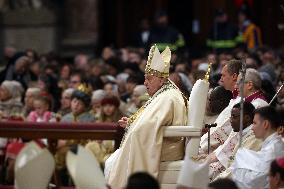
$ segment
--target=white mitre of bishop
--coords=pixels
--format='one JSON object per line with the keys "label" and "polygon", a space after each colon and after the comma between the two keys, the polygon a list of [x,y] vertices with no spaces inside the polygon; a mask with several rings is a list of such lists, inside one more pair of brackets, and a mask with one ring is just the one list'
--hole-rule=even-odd
{"label": "white mitre of bishop", "polygon": [[102,171],[98,162],[93,154],[80,145],[78,145],[76,150],[75,151],[77,152],[69,151],[68,152],[66,158],[66,162],[68,170],[72,178],[77,189],[107,189],[107,185]]}
{"label": "white mitre of bishop", "polygon": [[49,181],[55,168],[55,162],[52,154],[46,149],[40,148],[35,142],[31,142],[26,144],[24,148],[21,150],[16,159],[15,166],[15,189],[44,189],[48,188]]}
{"label": "white mitre of bishop", "polygon": [[186,155],[183,163],[182,168],[179,174],[178,181],[177,179],[177,184],[183,186],[190,188],[199,189],[206,189],[209,183],[209,162],[207,161],[203,162],[199,162],[192,159],[187,156]]}
{"label": "white mitre of bishop", "polygon": [[150,50],[149,53],[147,63],[145,70],[145,74],[148,74],[153,75],[158,77],[167,78],[169,77],[169,73],[171,56],[171,52],[169,47],[167,46],[163,52],[161,54],[159,51],[156,45],[153,45]]}

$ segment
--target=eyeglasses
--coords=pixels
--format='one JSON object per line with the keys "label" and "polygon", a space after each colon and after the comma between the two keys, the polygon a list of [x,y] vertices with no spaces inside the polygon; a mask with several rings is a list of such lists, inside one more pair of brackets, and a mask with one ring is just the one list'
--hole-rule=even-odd
{"label": "eyeglasses", "polygon": [[[239,80],[236,82],[236,86],[237,84],[238,86],[241,84],[241,80]],[[244,81],[244,84],[251,82],[252,81]]]}

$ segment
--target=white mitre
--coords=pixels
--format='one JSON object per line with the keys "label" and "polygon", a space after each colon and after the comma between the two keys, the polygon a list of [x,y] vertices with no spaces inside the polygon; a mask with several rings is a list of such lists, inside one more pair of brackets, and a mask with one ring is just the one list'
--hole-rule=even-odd
{"label": "white mitre", "polygon": [[169,77],[169,72],[171,56],[171,52],[169,47],[167,46],[165,50],[161,53],[159,51],[156,45],[153,45],[150,50],[149,53],[147,63],[145,70],[145,74],[147,74],[154,75],[154,76],[166,78]]}
{"label": "white mitre", "polygon": [[26,145],[20,152],[16,159],[15,166],[15,189],[44,189],[48,188],[49,181],[55,168],[55,162],[51,153],[47,149],[43,149],[38,146],[35,142],[31,142]]}
{"label": "white mitre", "polygon": [[72,178],[77,189],[107,189],[107,185],[102,171],[99,164],[93,154],[89,151],[82,147],[83,146],[78,145],[77,152],[77,154],[71,151],[68,151],[66,158],[66,162],[68,170]]}

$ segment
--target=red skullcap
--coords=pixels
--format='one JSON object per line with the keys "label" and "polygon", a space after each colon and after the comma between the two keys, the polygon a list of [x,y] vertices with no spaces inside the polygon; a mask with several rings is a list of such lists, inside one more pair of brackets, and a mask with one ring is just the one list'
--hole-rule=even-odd
{"label": "red skullcap", "polygon": [[283,169],[284,169],[284,156],[281,157],[277,159],[276,160],[277,165]]}

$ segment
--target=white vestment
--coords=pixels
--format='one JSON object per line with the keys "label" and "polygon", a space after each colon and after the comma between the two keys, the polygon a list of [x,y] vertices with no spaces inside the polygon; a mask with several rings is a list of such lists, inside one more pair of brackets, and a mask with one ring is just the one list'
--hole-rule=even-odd
{"label": "white vestment", "polygon": [[186,102],[181,93],[174,84],[169,81],[148,100],[144,106],[145,108],[137,118],[130,125],[128,132],[127,132],[120,148],[106,161],[105,174],[108,184],[114,189],[121,189],[126,185],[127,179],[132,173],[139,171],[145,171],[157,178],[158,176],[160,161],[169,161],[181,159],[184,157],[184,142],[179,138],[167,138],[163,140],[163,126],[180,125],[187,125],[187,113]]}
{"label": "white vestment", "polygon": [[[228,169],[235,157],[235,155],[239,147],[239,133],[237,132],[232,131],[227,139],[222,146],[221,144],[213,153],[215,154],[218,161],[210,164],[210,179],[213,180],[222,172]],[[243,130],[242,137],[242,142],[241,146],[244,148],[256,151],[260,150],[262,144],[261,140],[255,138],[253,131],[251,130],[252,126],[251,124],[250,126],[249,126]]]}
{"label": "white vestment", "polygon": [[[232,99],[227,107],[220,113],[215,122],[217,126],[210,129],[210,151],[213,151],[219,147],[217,146],[219,146],[224,143],[230,134],[232,130],[231,124],[230,121],[231,111],[234,105],[240,102],[240,97],[235,98],[237,99]],[[207,153],[208,143],[208,133],[205,133],[201,138],[199,153],[199,154],[203,154]],[[269,105],[268,104],[267,102],[259,98],[256,98],[251,101],[255,108],[259,108],[265,106]]]}
{"label": "white vestment", "polygon": [[232,178],[237,184],[241,189],[258,189],[269,188],[268,175],[270,167],[271,162],[278,157],[284,155],[284,144],[281,139],[281,137],[276,133],[274,133],[264,140],[261,150],[257,152],[243,148],[239,149],[237,153],[234,161],[231,167],[232,174]]}

